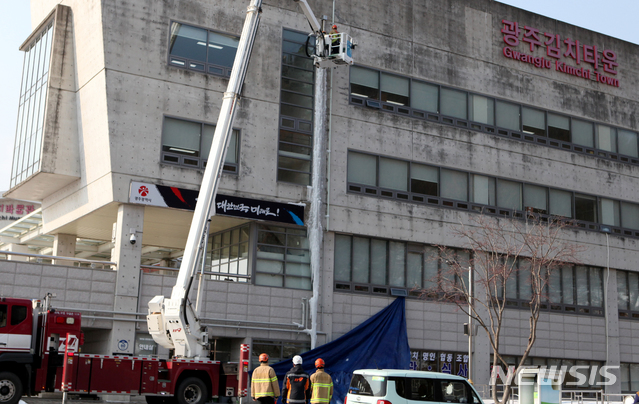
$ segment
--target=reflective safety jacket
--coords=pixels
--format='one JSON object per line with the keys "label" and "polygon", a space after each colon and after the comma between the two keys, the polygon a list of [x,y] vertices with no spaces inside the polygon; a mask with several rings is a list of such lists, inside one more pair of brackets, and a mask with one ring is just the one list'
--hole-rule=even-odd
{"label": "reflective safety jacket", "polygon": [[311,396],[311,384],[309,376],[303,369],[301,365],[295,365],[285,376],[282,389],[282,401],[286,400],[287,404],[303,404],[307,403]]}
{"label": "reflective safety jacket", "polygon": [[319,368],[310,378],[312,385],[312,395],[310,400],[311,404],[324,404],[329,403],[332,397],[333,391],[333,384],[331,376],[327,374],[324,369]]}
{"label": "reflective safety jacket", "polygon": [[255,399],[263,397],[271,397],[276,398],[280,396],[280,390],[278,380],[275,371],[265,363],[261,363],[260,366],[254,369],[251,380],[251,397]]}

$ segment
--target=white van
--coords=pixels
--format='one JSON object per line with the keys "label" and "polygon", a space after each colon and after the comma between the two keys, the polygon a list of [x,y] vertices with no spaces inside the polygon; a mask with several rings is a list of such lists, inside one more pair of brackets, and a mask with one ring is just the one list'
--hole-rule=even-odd
{"label": "white van", "polygon": [[354,371],[344,404],[421,404],[425,402],[434,403],[463,403],[484,404],[477,392],[463,377],[428,371],[398,370],[381,369],[383,370],[365,369]]}

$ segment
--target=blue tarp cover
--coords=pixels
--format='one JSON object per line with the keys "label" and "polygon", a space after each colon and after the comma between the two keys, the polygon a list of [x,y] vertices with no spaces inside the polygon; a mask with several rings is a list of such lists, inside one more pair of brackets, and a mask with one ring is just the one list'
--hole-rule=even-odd
{"label": "blue tarp cover", "polygon": [[[399,297],[391,304],[340,338],[302,354],[304,370],[310,374],[315,372],[314,363],[317,358],[322,358],[326,363],[325,371],[332,376],[334,387],[334,394],[330,404],[342,404],[346,395],[353,371],[359,369],[408,369],[410,362],[410,351],[407,335],[405,312],[405,298]],[[293,366],[291,359],[286,360],[272,365],[280,381],[280,387],[284,376]]]}

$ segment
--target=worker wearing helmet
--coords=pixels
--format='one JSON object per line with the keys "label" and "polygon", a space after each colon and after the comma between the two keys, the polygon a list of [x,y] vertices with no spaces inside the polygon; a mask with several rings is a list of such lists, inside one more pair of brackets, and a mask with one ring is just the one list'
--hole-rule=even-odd
{"label": "worker wearing helmet", "polygon": [[254,369],[251,380],[251,396],[255,402],[256,398],[262,404],[274,404],[277,399],[280,395],[280,390],[278,380],[275,372],[268,364],[269,356],[265,353],[261,353],[259,357],[260,366]]}
{"label": "worker wearing helmet", "polygon": [[313,404],[325,404],[330,402],[333,394],[333,384],[331,376],[324,371],[325,363],[323,359],[319,358],[315,361],[316,372],[311,376],[312,392],[310,403]]}
{"label": "worker wearing helmet", "polygon": [[339,53],[339,49],[340,41],[339,31],[337,29],[337,25],[333,25],[330,32],[329,32],[331,40],[331,54]]}
{"label": "worker wearing helmet", "polygon": [[311,396],[311,384],[309,376],[303,369],[302,366],[303,361],[300,355],[293,356],[293,367],[285,376],[282,389],[282,404],[307,404]]}

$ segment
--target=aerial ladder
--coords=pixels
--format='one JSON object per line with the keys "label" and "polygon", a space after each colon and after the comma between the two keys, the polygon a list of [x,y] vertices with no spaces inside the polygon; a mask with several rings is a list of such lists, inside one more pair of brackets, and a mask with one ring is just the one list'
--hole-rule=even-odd
{"label": "aerial ladder", "polygon": [[[204,259],[210,217],[216,213],[213,207],[236,110],[260,20],[262,0],[252,0],[249,5],[227,89],[224,94],[219,116],[202,182],[177,279],[169,298],[159,295],[150,300],[147,321],[149,333],[159,345],[174,351],[174,358],[205,358],[209,356],[209,346],[207,329],[202,326],[199,316],[199,306],[193,307],[189,299],[189,293],[195,279],[199,262]],[[349,65],[353,64],[352,53],[355,45],[352,39],[344,33],[334,34],[326,34],[321,25],[312,12],[306,0],[293,0],[300,6],[310,24],[315,41],[313,60],[317,67],[325,68],[337,65]],[[338,47],[332,49],[333,44]]]}

